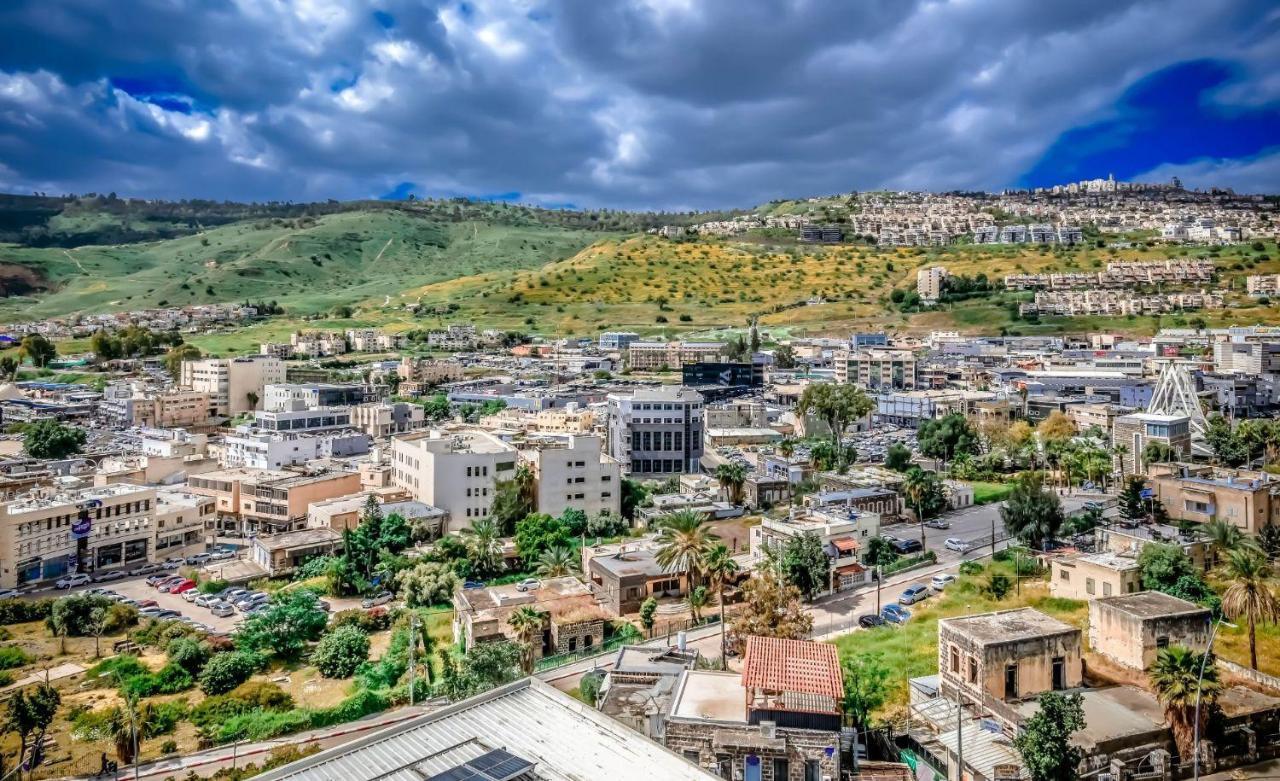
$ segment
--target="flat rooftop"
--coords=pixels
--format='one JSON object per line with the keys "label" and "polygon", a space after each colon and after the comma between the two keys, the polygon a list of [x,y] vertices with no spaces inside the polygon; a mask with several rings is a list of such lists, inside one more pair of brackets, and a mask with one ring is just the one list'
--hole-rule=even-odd
{"label": "flat rooftop", "polygon": [[[1115,686],[1103,688],[1080,690],[1083,700],[1085,727],[1072,734],[1072,742],[1083,747],[1092,748],[1104,743],[1131,736],[1164,732],[1164,708],[1151,692],[1132,686]],[[1024,716],[1029,717],[1038,711],[1039,705],[1035,699],[1010,704]]]}
{"label": "flat rooftop", "polygon": [[964,634],[985,645],[992,645],[1029,640],[1046,636],[1080,632],[1078,628],[1031,608],[1022,608],[1005,611],[943,619],[938,623]]}
{"label": "flat rooftop", "polygon": [[663,574],[675,574],[681,571],[673,567],[664,567],[656,561],[656,553],[652,550],[643,549],[641,550],[628,550],[621,553],[606,555],[599,555],[591,557],[591,563],[598,566],[619,578],[642,575],[647,576]]}
{"label": "flat rooftop", "polygon": [[1100,605],[1138,618],[1145,619],[1186,615],[1203,614],[1207,617],[1210,611],[1185,600],[1158,591],[1145,591],[1136,593],[1099,598],[1095,600]]}
{"label": "flat rooftop", "polygon": [[1118,571],[1128,571],[1138,569],[1138,564],[1135,556],[1111,552],[1102,552],[1079,556],[1075,561],[1099,566]]}
{"label": "flat rooftop", "polygon": [[671,717],[747,724],[746,693],[738,673],[703,670],[690,670],[683,674],[673,697],[671,708]]}

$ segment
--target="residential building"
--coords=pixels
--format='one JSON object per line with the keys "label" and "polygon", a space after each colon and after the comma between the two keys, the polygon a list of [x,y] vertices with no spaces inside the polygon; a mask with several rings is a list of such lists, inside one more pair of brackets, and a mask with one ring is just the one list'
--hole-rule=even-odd
{"label": "residential building", "polygon": [[1143,451],[1150,443],[1161,443],[1172,449],[1176,461],[1190,458],[1191,447],[1190,419],[1186,416],[1154,414],[1142,412],[1118,417],[1113,421],[1112,448],[1123,445],[1125,449],[1119,456],[1122,473],[1127,474],[1146,473],[1146,466]]}
{"label": "residential building", "polygon": [[610,394],[607,399],[610,456],[620,464],[624,474],[638,478],[665,477],[690,472],[699,472],[703,450],[703,397],[697,392],[683,386],[666,385],[650,388],[640,388],[629,394]]}
{"label": "residential building", "polygon": [[934,266],[917,270],[917,292],[922,302],[929,304],[937,303],[941,298],[948,273],[946,268],[942,266]]}
{"label": "residential building", "polygon": [[409,491],[415,499],[443,510],[449,514],[449,532],[469,528],[474,520],[489,516],[496,493],[496,482],[513,478],[518,458],[516,448],[484,431],[467,429],[455,431],[434,430],[394,437],[391,442],[392,483]]}
{"label": "residential building", "polygon": [[656,547],[652,542],[640,541],[586,547],[582,549],[583,571],[596,598],[612,615],[619,616],[638,611],[641,604],[648,598],[683,597],[687,592],[689,577],[687,572],[659,564],[656,557]]}
{"label": "residential building", "polygon": [[346,353],[349,349],[345,338],[341,333],[330,331],[297,331],[291,334],[289,343],[293,355],[301,357],[312,358],[329,357]]}
{"label": "residential building", "polygon": [[1141,589],[1141,575],[1136,556],[1129,553],[1102,552],[1050,558],[1050,591],[1054,596],[1079,600],[1090,600],[1095,598],[1134,593]]}
{"label": "residential building", "polygon": [[640,340],[639,334],[632,332],[604,332],[599,337],[598,346],[601,351],[611,352],[616,351],[624,351],[628,349],[631,344]]}
{"label": "residential building", "polygon": [[704,361],[719,362],[726,360],[726,342],[653,342],[631,341],[627,348],[627,366],[634,371],[656,371],[661,370],[680,371],[685,365]]}
{"label": "residential building", "polygon": [[1170,519],[1205,523],[1216,518],[1230,523],[1248,534],[1256,535],[1267,524],[1280,524],[1280,478],[1266,472],[1177,463],[1150,465],[1148,484]]}
{"label": "residential building", "polygon": [[750,528],[750,542],[752,559],[757,563],[763,561],[769,553],[779,554],[790,541],[806,535],[817,536],[828,559],[828,586],[820,593],[829,593],[848,590],[868,582],[870,575],[869,568],[864,566],[865,548],[870,539],[879,536],[881,517],[875,513],[828,505],[824,507],[804,510],[794,508],[787,518],[775,519],[765,517],[761,523]]}
{"label": "residential building", "polygon": [[256,409],[261,409],[267,386],[285,382],[285,363],[274,356],[254,355],[231,358],[207,358],[182,362],[179,385],[194,392],[207,394],[209,398],[209,417],[231,417]]}
{"label": "residential building", "polygon": [[259,532],[267,533],[285,531],[305,526],[309,507],[314,502],[354,493],[360,489],[358,473],[342,471],[324,471],[312,473],[246,468],[236,468],[210,472],[190,477],[187,488],[193,493],[214,498],[216,514],[212,527],[217,531],[238,533]]}
{"label": "residential building", "polygon": [[1187,601],[1156,591],[1134,593],[1095,599],[1089,603],[1089,641],[1092,650],[1111,661],[1139,672],[1146,672],[1154,662],[1160,649],[1174,645],[1185,646],[1201,653],[1207,648],[1213,619],[1210,611]]}
{"label": "residential building", "polygon": [[1154,543],[1178,545],[1197,567],[1206,571],[1213,564],[1209,555],[1209,546],[1203,535],[1197,532],[1185,533],[1177,527],[1168,524],[1148,523],[1135,524],[1120,522],[1098,527],[1094,530],[1095,538],[1095,550],[1136,557],[1147,544]]}
{"label": "residential building", "polygon": [[590,588],[573,576],[541,579],[539,588],[521,591],[515,583],[474,589],[459,588],[454,595],[454,640],[468,650],[480,643],[508,640],[522,642],[517,632],[509,622],[513,614],[522,607],[532,607],[544,615],[543,630],[531,645],[534,659],[603,647],[605,626],[609,616],[598,603]]}
{"label": "residential building", "polygon": [[259,775],[259,781],[367,781],[413,779],[486,781],[484,770],[501,766],[500,774],[487,777],[519,781],[650,781],[656,779],[690,781],[714,781],[715,777],[658,744],[642,739],[625,725],[534,677],[527,677],[476,696],[411,717],[405,721]]}
{"label": "residential building", "polygon": [[348,329],[345,334],[347,344],[350,345],[350,349],[356,352],[388,352],[400,349],[404,346],[406,340],[403,334],[388,333],[377,329]]}
{"label": "residential building", "polygon": [[603,438],[584,434],[555,437],[544,436],[529,440],[520,446],[520,458],[533,470],[537,488],[536,511],[557,517],[570,508],[580,510],[591,516],[603,513],[621,516],[621,468],[616,460],[602,451]]}
{"label": "residential building", "polygon": [[462,365],[454,361],[434,360],[403,356],[396,372],[402,381],[401,392],[407,392],[406,383],[421,387],[432,387],[447,383],[462,381],[465,377]]}
{"label": "residential building", "polygon": [[351,425],[374,439],[383,439],[393,435],[407,433],[422,428],[425,424],[425,412],[421,405],[401,401],[397,402],[381,401],[355,405],[350,408]]}
{"label": "residential building", "polygon": [[914,390],[917,386],[917,361],[913,352],[905,349],[867,349],[839,355],[835,359],[836,381],[842,384],[853,384],[869,390]]}
{"label": "residential building", "polygon": [[748,636],[741,673],[689,669],[682,673],[671,701],[664,737],[665,745],[723,779],[749,779],[763,781],[820,781],[841,778],[840,730],[842,721],[843,678],[836,647],[828,643]]}
{"label": "residential building", "polygon": [[649,646],[632,645],[619,648],[601,686],[596,703],[600,711],[625,724],[652,741],[664,742],[665,724],[676,685],[682,673],[695,668],[699,655],[696,650],[674,647],[659,649]]}
{"label": "residential building", "polygon": [[1041,693],[1079,687],[1082,681],[1081,633],[1079,629],[1031,608],[1011,610],[941,619],[938,626],[938,666],[943,694],[958,696],[975,703],[1010,702],[1037,697]]}
{"label": "residential building", "polygon": [[324,556],[332,556],[342,551],[342,535],[330,528],[305,528],[273,534],[255,536],[250,542],[249,561],[262,568],[267,577],[287,577],[312,558]]}
{"label": "residential building", "polygon": [[249,424],[243,424],[223,438],[220,463],[225,468],[245,467],[259,469],[281,469],[285,467],[301,465],[321,458],[344,458],[366,454],[370,451],[371,439],[364,432],[347,429],[316,432],[284,432],[258,429]]}

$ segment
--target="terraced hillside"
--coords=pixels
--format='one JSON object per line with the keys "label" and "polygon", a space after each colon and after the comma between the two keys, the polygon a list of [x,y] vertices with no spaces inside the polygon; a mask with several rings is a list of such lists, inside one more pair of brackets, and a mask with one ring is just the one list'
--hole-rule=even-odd
{"label": "terraced hillside", "polygon": [[9,298],[0,299],[0,319],[49,317],[84,311],[123,310],[219,301],[277,300],[294,314],[324,313],[337,305],[378,297],[387,304],[404,291],[437,281],[503,269],[536,267],[572,255],[608,234],[535,225],[518,226],[473,222],[446,222],[405,210],[339,212],[317,218],[269,219],[219,226],[192,235],[152,242],[71,248],[0,246],[0,281],[14,280]]}
{"label": "terraced hillside", "polygon": [[[1006,273],[1102,269],[1109,260],[1152,260],[1188,255],[1216,257],[1223,288],[1243,292],[1245,273],[1280,273],[1275,245],[1257,251],[1246,245],[1207,251],[1202,248],[1163,248],[1050,250],[1012,247],[958,246],[942,249],[878,249],[862,246],[778,246],[742,241],[710,240],[677,243],[654,237],[635,237],[595,244],[576,256],[538,268],[497,271],[430,284],[410,293],[426,304],[459,306],[453,317],[491,326],[561,334],[592,333],[607,329],[630,329],[646,334],[687,332],[708,333],[725,328],[740,328],[754,316],[776,333],[838,333],[852,328],[953,329],[977,333],[1011,332],[1030,333],[1099,329],[1148,333],[1158,326],[1155,318],[1045,318],[1032,323],[1015,319],[1016,303],[1029,295],[997,292],[928,311],[904,311],[891,299],[894,290],[914,289],[917,269],[927,265],[944,264],[952,274],[985,275],[997,283]],[[1188,317],[1203,316],[1210,322],[1276,322],[1277,309],[1232,293],[1229,310],[1163,317],[1163,325],[1185,324]]]}

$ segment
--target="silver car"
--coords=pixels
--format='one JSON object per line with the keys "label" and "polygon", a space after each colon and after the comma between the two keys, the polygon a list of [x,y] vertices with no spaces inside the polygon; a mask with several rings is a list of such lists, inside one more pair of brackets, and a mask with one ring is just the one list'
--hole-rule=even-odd
{"label": "silver car", "polygon": [[211,614],[216,617],[229,617],[235,615],[235,609],[229,603],[218,601],[208,606]]}

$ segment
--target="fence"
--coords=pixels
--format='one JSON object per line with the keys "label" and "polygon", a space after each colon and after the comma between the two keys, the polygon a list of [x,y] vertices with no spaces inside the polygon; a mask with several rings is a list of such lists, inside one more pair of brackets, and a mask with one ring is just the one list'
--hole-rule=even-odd
{"label": "fence", "polygon": [[1280,678],[1269,674],[1240,665],[1223,658],[1217,657],[1219,667],[1230,674],[1274,691],[1280,691]]}
{"label": "fence", "polygon": [[606,640],[602,645],[584,649],[574,652],[541,657],[535,664],[535,671],[541,672],[564,666],[586,659],[610,654],[622,646],[659,638],[665,636],[670,644],[679,632],[716,624],[720,621],[717,613],[702,617],[701,623],[688,619],[673,621],[657,622],[651,630],[642,633],[639,638],[632,634],[619,634]]}

